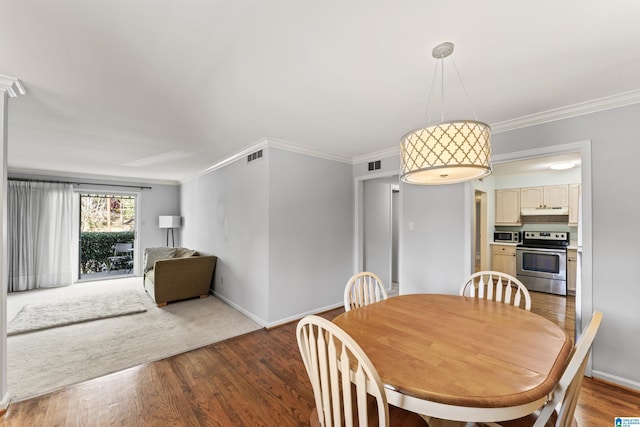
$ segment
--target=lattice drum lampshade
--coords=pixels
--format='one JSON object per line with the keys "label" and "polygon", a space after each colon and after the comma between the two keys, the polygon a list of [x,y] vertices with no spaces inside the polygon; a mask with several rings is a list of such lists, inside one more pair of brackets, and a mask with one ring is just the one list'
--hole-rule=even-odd
{"label": "lattice drum lampshade", "polygon": [[481,178],[488,175],[492,172],[491,161],[490,127],[484,123],[476,121],[465,120],[439,123],[435,125],[412,131],[402,137],[400,146],[401,152],[402,181],[413,184],[432,185],[457,183]]}

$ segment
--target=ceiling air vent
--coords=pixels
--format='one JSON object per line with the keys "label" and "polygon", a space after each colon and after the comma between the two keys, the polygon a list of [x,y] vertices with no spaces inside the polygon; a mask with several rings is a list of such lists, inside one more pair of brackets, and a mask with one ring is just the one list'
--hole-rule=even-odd
{"label": "ceiling air vent", "polygon": [[368,171],[372,171],[381,169],[381,161],[379,160],[377,161],[369,162],[368,165]]}
{"label": "ceiling air vent", "polygon": [[248,155],[247,157],[247,161],[248,163],[258,159],[262,158],[262,150],[259,150],[255,152]]}

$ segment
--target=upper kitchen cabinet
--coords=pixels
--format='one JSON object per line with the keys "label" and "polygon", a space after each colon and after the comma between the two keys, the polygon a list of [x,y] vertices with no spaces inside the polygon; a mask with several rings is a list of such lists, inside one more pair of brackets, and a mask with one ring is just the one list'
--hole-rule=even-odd
{"label": "upper kitchen cabinet", "polygon": [[521,225],[520,218],[520,202],[521,192],[519,188],[513,188],[511,189],[501,189],[495,191],[496,198],[495,221],[495,225]]}
{"label": "upper kitchen cabinet", "polygon": [[569,185],[550,185],[552,186],[520,188],[520,202],[521,208],[548,208],[569,207]]}
{"label": "upper kitchen cabinet", "polygon": [[569,213],[568,226],[578,226],[579,218],[579,210],[581,191],[581,184],[569,184]]}

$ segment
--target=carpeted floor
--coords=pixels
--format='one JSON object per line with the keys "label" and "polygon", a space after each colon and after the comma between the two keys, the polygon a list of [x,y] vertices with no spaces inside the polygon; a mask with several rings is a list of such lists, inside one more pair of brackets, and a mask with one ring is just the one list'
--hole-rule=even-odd
{"label": "carpeted floor", "polygon": [[145,312],[146,309],[141,301],[141,296],[138,290],[125,290],[123,291],[110,291],[93,295],[80,295],[43,302],[25,304],[17,316],[10,321],[7,327],[7,336],[14,335],[84,322]]}
{"label": "carpeted floor", "polygon": [[174,303],[159,309],[143,290],[140,277],[96,282],[75,284],[67,287],[10,294],[7,298],[8,319],[15,317],[25,303],[63,299],[80,293],[95,294],[120,290],[124,291],[137,290],[140,294],[140,299],[147,312],[91,321],[11,336],[7,338],[8,366],[8,389],[14,401],[21,400],[65,386],[197,348],[261,328],[258,324],[213,296]]}

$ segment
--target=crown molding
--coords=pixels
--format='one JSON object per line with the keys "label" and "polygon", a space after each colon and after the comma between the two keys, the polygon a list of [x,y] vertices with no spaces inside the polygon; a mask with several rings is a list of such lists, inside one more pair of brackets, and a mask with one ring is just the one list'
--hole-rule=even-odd
{"label": "crown molding", "polygon": [[185,182],[199,176],[205,175],[230,164],[238,160],[243,158],[247,155],[255,151],[268,147],[268,138],[263,138],[256,143],[226,158],[219,162],[214,164],[203,170],[197,173],[195,176],[187,178],[180,182]]}
{"label": "crown molding", "polygon": [[499,133],[540,124],[569,118],[592,113],[625,106],[640,103],[640,89],[621,93],[615,95],[575,104],[538,113],[529,115],[514,119],[495,123],[490,125],[492,133]]}
{"label": "crown molding", "polygon": [[399,149],[399,144],[395,147],[390,148],[372,153],[360,156],[354,157],[352,161],[352,165],[378,160],[385,158],[394,156],[399,155],[400,147]]}
{"label": "crown molding", "polygon": [[267,137],[262,139],[250,146],[201,171],[194,176],[183,180],[180,182],[186,182],[198,176],[205,175],[230,164],[236,161],[244,158],[249,154],[261,149],[274,148],[318,158],[352,164],[352,159],[347,157],[330,154],[314,150],[286,141]]}
{"label": "crown molding", "polygon": [[21,95],[26,95],[26,91],[22,83],[19,79],[12,77],[0,74],[0,90],[6,92],[11,98],[15,98]]}
{"label": "crown molding", "polygon": [[273,138],[264,138],[267,142],[269,148],[274,148],[318,158],[335,161],[343,163],[352,164],[352,158],[328,153],[314,150],[303,146],[286,141]]}

